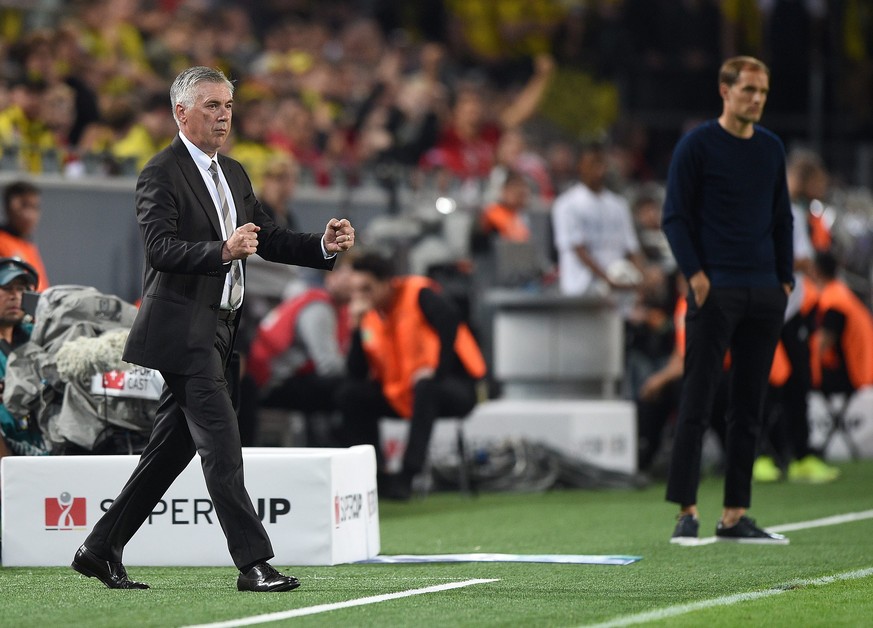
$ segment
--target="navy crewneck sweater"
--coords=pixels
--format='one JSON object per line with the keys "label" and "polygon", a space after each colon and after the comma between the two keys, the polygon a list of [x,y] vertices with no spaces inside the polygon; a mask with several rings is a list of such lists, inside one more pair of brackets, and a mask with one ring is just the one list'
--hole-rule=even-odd
{"label": "navy crewneck sweater", "polygon": [[662,226],[680,269],[687,279],[702,269],[715,287],[772,287],[784,283],[793,284],[793,261],[792,216],[786,180],[784,146],[776,135],[760,126],[755,126],[753,135],[747,139],[734,136],[721,127],[716,119],[704,123],[684,136],[676,146],[669,170]]}

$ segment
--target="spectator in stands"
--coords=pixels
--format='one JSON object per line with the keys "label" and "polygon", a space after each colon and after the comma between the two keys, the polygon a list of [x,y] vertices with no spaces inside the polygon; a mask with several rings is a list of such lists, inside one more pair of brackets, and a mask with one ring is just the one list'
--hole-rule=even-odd
{"label": "spectator in stands", "polygon": [[863,387],[873,385],[873,316],[867,306],[838,277],[838,262],[832,253],[825,252],[816,254],[814,265],[813,276],[820,290],[817,312],[818,328],[813,336],[812,345],[813,382],[826,394],[840,393],[850,394]]}
{"label": "spectator in stands", "polygon": [[[828,213],[824,204],[829,184],[829,176],[822,159],[816,152],[808,149],[794,149],[789,154],[787,160],[787,174],[789,189],[796,220],[800,219],[808,233],[808,237],[815,251],[824,252],[830,249],[832,240],[830,230],[834,215]],[[807,269],[812,260],[807,256],[806,261]]]}
{"label": "spectator in stands", "polygon": [[259,198],[264,208],[277,224],[293,230],[298,230],[298,221],[291,205],[299,174],[299,169],[295,161],[289,156],[279,152],[266,162],[259,193]]}
{"label": "spectator in stands", "polygon": [[110,150],[113,157],[118,163],[130,163],[130,167],[125,170],[125,174],[134,174],[139,173],[151,157],[170,143],[175,131],[172,118],[166,111],[166,94],[156,92],[144,96],[142,103],[137,109],[131,125],[110,144]]}
{"label": "spectator in stands", "polygon": [[[461,319],[453,304],[439,292],[437,285],[427,278],[418,276],[396,276],[390,259],[375,253],[366,253],[352,259],[350,312],[354,329],[348,359],[349,379],[341,391],[339,401],[346,436],[350,444],[367,443],[376,447],[379,473],[378,486],[381,495],[387,498],[405,500],[411,496],[413,477],[422,471],[434,422],[439,416],[466,416],[477,403],[477,381],[485,376],[485,362],[470,329]],[[401,470],[395,474],[386,474],[379,436],[379,420],[385,416],[409,420],[409,436]]]}
{"label": "spectator in stands", "polygon": [[[358,110],[354,128],[358,133],[357,150],[362,161],[374,170],[377,180],[389,193],[389,213],[399,213],[399,185],[409,179],[411,170],[417,166],[423,154],[436,144],[439,131],[440,112],[445,86],[422,70],[407,77],[400,75],[405,60],[398,49],[388,53],[378,68],[376,81],[370,94]],[[422,62],[438,63],[422,52]],[[424,50],[432,50],[431,55],[438,54],[438,50],[426,46]]]}
{"label": "spectator in stands", "polygon": [[556,198],[552,208],[553,236],[559,259],[560,290],[565,295],[602,294],[614,289],[631,289],[639,282],[614,277],[610,273],[612,267],[623,260],[629,260],[638,271],[642,273],[643,261],[629,206],[625,199],[606,188],[606,148],[600,144],[589,144],[581,151],[578,162],[580,181]]}
{"label": "spectator in stands", "polygon": [[232,143],[229,147],[228,154],[243,164],[249,174],[254,188],[260,190],[267,164],[280,153],[279,149],[270,146],[267,142],[269,130],[275,114],[275,98],[261,86],[253,84],[243,84],[236,102],[237,114],[241,122],[238,126]]}
{"label": "spectator in stands", "polygon": [[5,221],[0,227],[0,256],[21,258],[37,270],[39,292],[45,290],[49,285],[41,255],[33,239],[41,217],[41,193],[38,187],[28,181],[18,180],[7,185],[4,192],[4,201]]}
{"label": "spectator in stands", "polygon": [[337,392],[345,380],[345,363],[350,337],[348,310],[351,268],[347,260],[340,260],[332,272],[324,274],[324,287],[311,287],[285,300],[262,320],[248,351],[247,368],[259,390],[259,406],[297,410],[306,414],[306,446],[340,446],[336,435],[330,433],[331,426],[325,415],[336,411]]}
{"label": "spectator in stands", "polygon": [[718,379],[726,351],[731,349],[730,396],[726,430],[726,470],[722,516],[716,527],[717,539],[736,542],[787,543],[786,537],[760,529],[746,514],[751,502],[751,478],[769,372],[778,340],[788,295],[793,285],[792,217],[785,175],[784,147],[776,135],[758,125],[769,93],[769,69],[751,56],[727,59],[719,71],[718,88],[723,104],[720,118],[703,123],[682,138],[675,149],[668,177],[663,227],[678,265],[689,285],[683,386],[668,482],[666,499],[679,505],[679,517],[670,542],[681,543],[697,538],[699,526],[697,503],[703,434],[709,422]]}
{"label": "spectator in stands", "polygon": [[483,195],[485,203],[496,201],[502,185],[511,172],[517,172],[522,174],[528,179],[528,183],[534,196],[547,207],[553,200],[555,195],[548,169],[548,165],[543,157],[529,147],[525,134],[519,129],[510,129],[503,133],[498,143],[495,154],[495,163],[488,176],[486,189]]}
{"label": "spectator in stands", "polygon": [[663,193],[656,184],[649,184],[640,188],[633,200],[632,211],[635,228],[643,256],[648,264],[655,264],[667,273],[673,272],[676,267],[668,242],[661,228]]}
{"label": "spectator in stands", "polygon": [[24,292],[35,288],[39,280],[37,271],[28,263],[18,258],[5,257],[0,260],[0,458],[7,455],[44,455],[48,452],[36,421],[30,416],[14,417],[3,404],[3,392],[7,361],[11,351],[29,340],[32,329],[32,325],[21,306]]}
{"label": "spectator in stands", "polygon": [[100,95],[122,94],[138,88],[156,92],[166,88],[162,79],[156,75],[149,64],[143,37],[134,21],[139,3],[122,0],[91,0],[75,3],[72,8],[73,23],[79,35],[79,42],[90,58],[89,78],[97,83]]}
{"label": "spectator in stands", "polygon": [[100,120],[88,126],[82,134],[79,149],[86,171],[92,173],[96,171],[107,174],[132,176],[137,174],[155,152],[167,146],[173,137],[174,129],[172,118],[166,111],[166,95],[156,93],[147,95],[122,95],[104,98],[102,115]]}
{"label": "spectator in stands", "polygon": [[43,153],[56,150],[57,144],[54,135],[42,118],[43,99],[48,89],[48,84],[42,80],[25,80],[15,81],[11,89],[11,104],[0,112],[0,148],[7,154],[13,168],[35,173],[43,172]]}
{"label": "spectator in stands", "polygon": [[20,44],[21,54],[21,71],[27,80],[44,82],[51,89],[61,86],[65,86],[73,90],[73,120],[64,138],[65,142],[63,146],[71,152],[77,147],[84,129],[100,117],[95,93],[85,82],[88,77],[88,59],[79,45],[78,34],[75,30],[67,26],[62,26],[52,31],[36,31],[25,37]]}
{"label": "spectator in stands", "polygon": [[556,194],[561,194],[574,185],[578,180],[578,161],[575,150],[571,143],[563,140],[552,141],[546,148],[544,157],[546,161],[547,169],[553,187]]}
{"label": "spectator in stands", "polygon": [[496,149],[502,133],[509,129],[517,128],[534,114],[540,103],[554,73],[554,62],[550,55],[543,54],[536,57],[534,72],[520,92],[512,98],[508,105],[493,112],[493,107],[486,106],[486,99],[481,86],[462,85],[455,94],[449,123],[443,130],[436,146],[423,157],[423,166],[443,169],[460,180],[486,178],[494,164]]}
{"label": "spectator in stands", "polygon": [[113,153],[118,142],[132,131],[136,122],[137,112],[133,97],[129,94],[114,96],[107,96],[102,99],[100,119],[91,124],[83,131],[79,146],[79,151],[85,172],[91,174],[116,175],[134,175],[136,166],[135,159],[127,157],[115,157]]}
{"label": "spectator in stands", "polygon": [[52,133],[54,141],[54,147],[43,151],[41,162],[41,170],[45,173],[70,173],[74,171],[67,168],[78,161],[75,149],[71,139],[71,134],[76,121],[75,94],[74,90],[65,83],[57,82],[48,87],[43,99],[40,117],[48,130]]}
{"label": "spectator in stands", "polygon": [[500,194],[497,200],[487,205],[481,212],[475,232],[485,238],[490,239],[494,237],[514,242],[528,242],[531,236],[526,212],[530,196],[530,189],[527,181],[521,173],[511,171],[507,175],[501,186]]}
{"label": "spectator in stands", "polygon": [[331,174],[324,152],[332,126],[324,116],[317,116],[295,97],[284,97],[278,102],[276,111],[266,139],[270,147],[282,150],[291,155],[304,171],[312,173],[316,183],[322,187],[331,184]]}
{"label": "spectator in stands", "polygon": [[496,2],[476,1],[446,3],[449,26],[448,31],[454,50],[462,63],[474,64],[488,72],[489,78],[495,82],[504,84],[523,79],[528,59],[535,55],[551,50],[558,30],[569,11],[565,3],[548,1],[510,0]]}

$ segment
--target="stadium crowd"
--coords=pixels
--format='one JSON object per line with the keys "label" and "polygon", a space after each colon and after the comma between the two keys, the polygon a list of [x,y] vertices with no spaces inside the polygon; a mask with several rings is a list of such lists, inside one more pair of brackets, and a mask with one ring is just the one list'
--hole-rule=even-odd
{"label": "stadium crowd", "polygon": [[[551,226],[573,201],[574,188],[609,189],[612,220],[596,238],[606,260],[600,269],[586,263],[597,290],[621,296],[627,332],[625,396],[641,403],[644,471],[654,463],[661,427],[674,410],[665,400],[676,379],[674,309],[683,290],[660,227],[662,187],[672,148],[681,133],[717,110],[715,77],[723,57],[751,53],[768,61],[774,77],[766,124],[784,139],[804,187],[794,199],[817,251],[832,254],[850,288],[870,306],[870,260],[865,242],[873,231],[873,199],[868,188],[873,174],[848,146],[873,145],[873,10],[862,0],[823,1],[747,0],[435,0],[412,3],[388,0],[272,0],[254,3],[208,0],[79,0],[68,3],[47,1],[0,3],[0,169],[34,175],[132,176],[176,134],[166,95],[172,78],[186,66],[218,67],[236,83],[233,133],[222,150],[245,165],[254,187],[282,224],[293,225],[294,184],[317,188],[376,188],[384,192],[384,218],[409,215],[403,192],[428,186],[452,198],[452,208],[469,217],[458,242],[443,241],[436,254],[404,249],[397,258],[414,274],[465,278],[456,300],[485,344],[472,286],[495,282],[499,271],[485,272],[500,242],[534,242],[539,264],[524,288],[587,291],[591,278],[572,282],[560,235],[552,241]],[[257,322],[287,294],[283,288],[268,294],[243,337],[246,345],[258,339]],[[773,454],[784,469],[793,458],[784,449]],[[242,390],[257,398],[257,385],[244,380]],[[628,256],[633,267],[607,267]],[[535,224],[546,224],[546,236],[536,239]]]}

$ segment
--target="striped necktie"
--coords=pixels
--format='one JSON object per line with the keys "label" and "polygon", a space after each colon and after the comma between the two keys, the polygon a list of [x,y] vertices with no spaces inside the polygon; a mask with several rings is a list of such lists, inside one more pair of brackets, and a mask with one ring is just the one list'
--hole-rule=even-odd
{"label": "striped necktie", "polygon": [[[226,232],[228,239],[236,228],[232,221],[228,202],[218,174],[217,162],[213,161],[210,164],[209,169],[218,192],[219,201],[221,206],[221,212],[225,227]],[[240,264],[240,260],[233,260],[231,266],[231,284],[229,301],[232,309],[236,309],[240,305],[242,298],[242,281]]]}

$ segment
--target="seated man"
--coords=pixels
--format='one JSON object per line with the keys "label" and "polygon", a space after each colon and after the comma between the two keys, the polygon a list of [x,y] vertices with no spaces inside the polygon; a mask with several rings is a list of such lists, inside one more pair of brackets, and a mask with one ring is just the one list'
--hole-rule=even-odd
{"label": "seated man", "polygon": [[[485,376],[486,366],[479,348],[469,328],[461,319],[453,304],[439,293],[437,285],[428,278],[417,276],[395,276],[391,261],[377,254],[369,253],[352,259],[350,312],[354,329],[348,359],[349,379],[341,391],[338,403],[343,416],[343,424],[350,444],[373,444],[376,448],[380,474],[379,491],[382,496],[393,499],[408,499],[411,495],[412,478],[422,470],[434,422],[439,416],[465,416],[477,402],[477,381]],[[410,421],[410,431],[401,471],[397,474],[384,475],[384,458],[379,446],[379,420],[383,417],[399,417]]]}
{"label": "seated man", "polygon": [[345,361],[350,335],[348,313],[350,265],[342,259],[331,273],[325,273],[323,287],[311,287],[285,300],[264,317],[249,348],[247,369],[258,388],[258,402],[261,407],[296,409],[307,415],[306,430],[307,446],[335,446],[328,425],[315,425],[312,413],[335,411],[336,392],[345,378]]}
{"label": "seated man", "polygon": [[39,281],[38,274],[31,265],[17,258],[0,258],[0,437],[0,457],[8,455],[40,455],[48,453],[36,421],[26,417],[14,417],[2,402],[2,398],[8,355],[16,348],[29,340],[33,325],[25,320],[25,313],[22,307],[22,299],[25,291],[34,290]]}
{"label": "seated man", "polygon": [[873,316],[868,308],[837,276],[838,263],[831,253],[818,253],[815,258],[813,276],[820,290],[817,317],[818,328],[814,334],[811,347],[813,380],[825,394],[838,393],[850,393],[865,386],[873,385]]}

